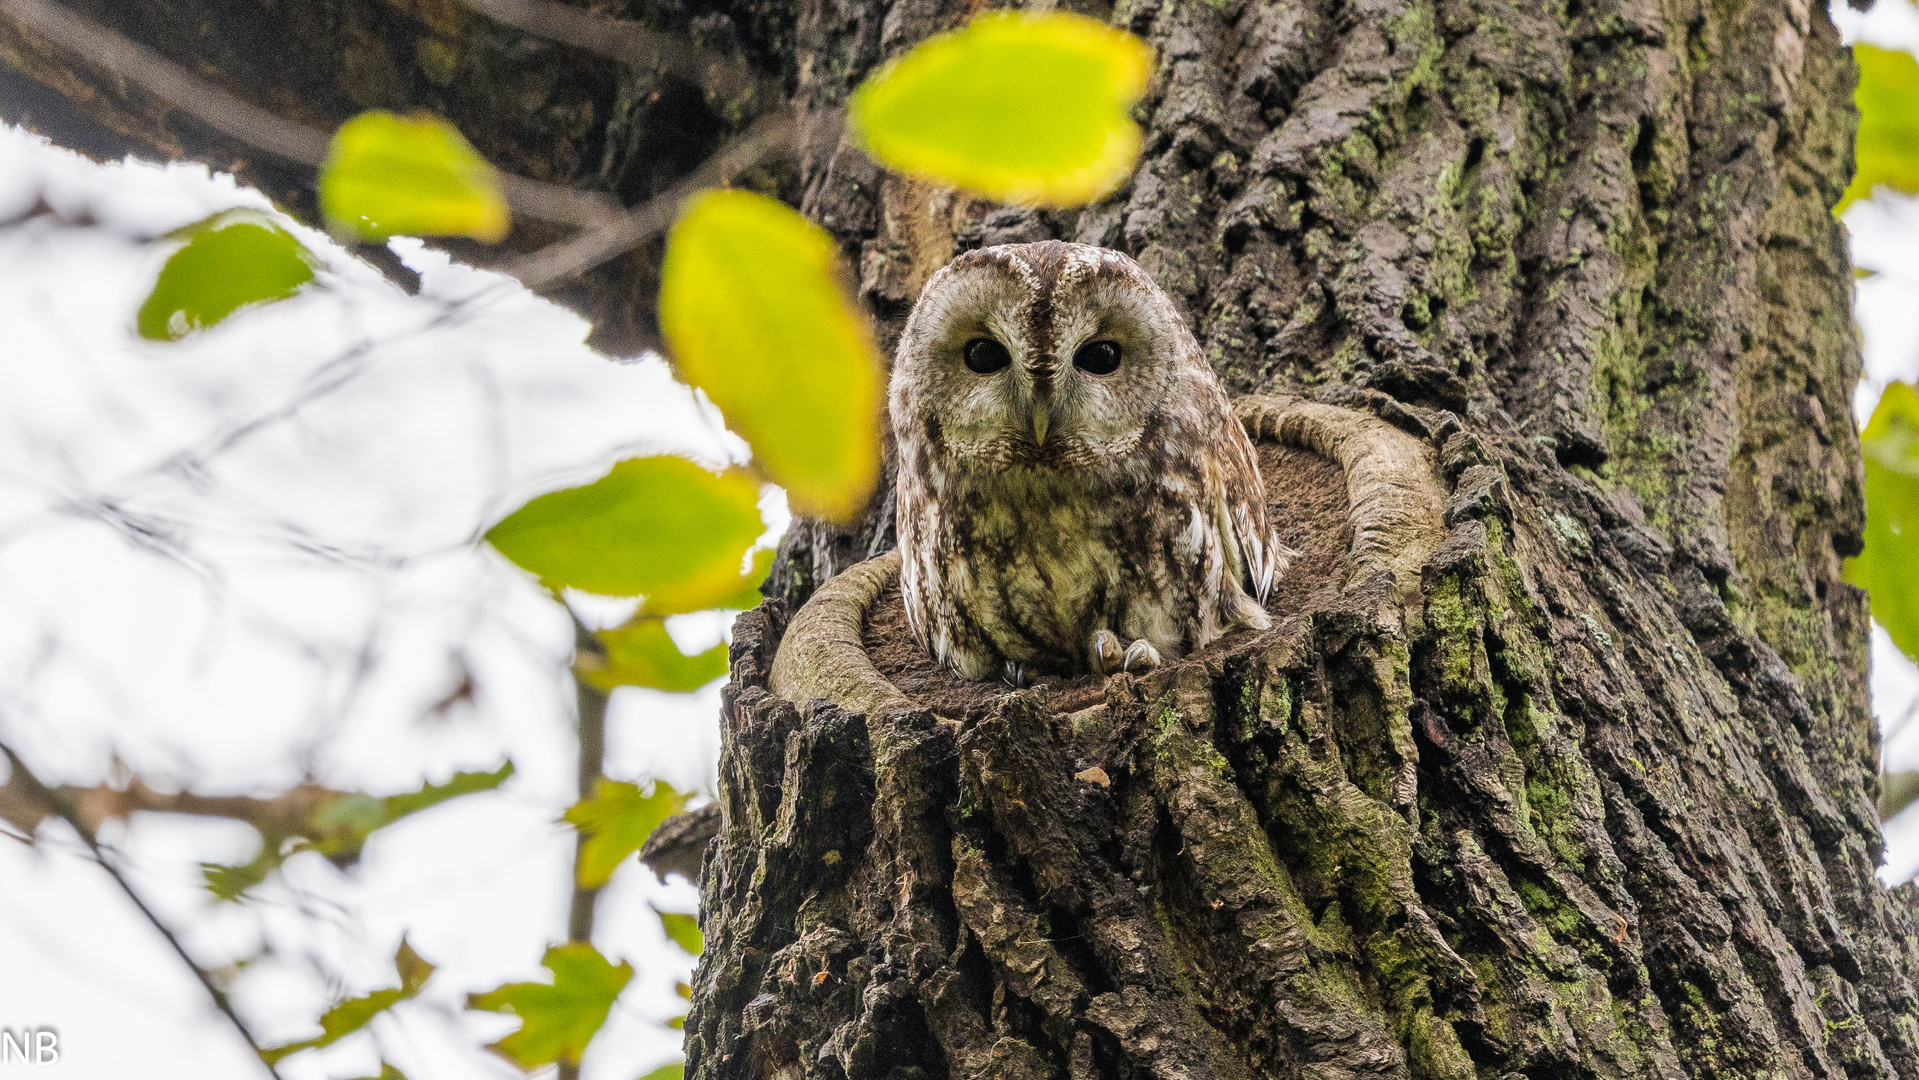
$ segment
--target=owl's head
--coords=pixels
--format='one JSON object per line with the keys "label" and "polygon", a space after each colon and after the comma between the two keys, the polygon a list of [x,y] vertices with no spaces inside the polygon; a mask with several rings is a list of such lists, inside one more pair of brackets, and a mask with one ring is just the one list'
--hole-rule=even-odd
{"label": "owl's head", "polygon": [[1136,262],[1121,253],[1087,245],[1052,241],[985,248],[963,254],[929,279],[902,333],[892,375],[890,409],[896,433],[904,444],[925,440],[926,449],[950,466],[1002,470],[1013,466],[1095,472],[1131,456],[1170,403],[1219,393],[1217,382],[1174,305]]}

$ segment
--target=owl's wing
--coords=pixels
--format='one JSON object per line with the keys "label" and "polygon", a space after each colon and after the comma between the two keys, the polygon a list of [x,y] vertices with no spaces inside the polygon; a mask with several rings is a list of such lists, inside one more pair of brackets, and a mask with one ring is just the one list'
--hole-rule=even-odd
{"label": "owl's wing", "polygon": [[1283,545],[1268,520],[1265,489],[1251,442],[1241,432],[1238,438],[1228,438],[1224,463],[1223,494],[1227,519],[1231,526],[1227,557],[1238,565],[1231,567],[1247,591],[1263,608],[1274,585],[1297,552]]}

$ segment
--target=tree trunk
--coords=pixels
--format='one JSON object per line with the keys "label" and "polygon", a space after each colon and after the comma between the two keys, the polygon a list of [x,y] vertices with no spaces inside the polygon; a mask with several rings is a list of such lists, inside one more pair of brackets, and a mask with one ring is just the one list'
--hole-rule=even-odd
{"label": "tree trunk", "polygon": [[[940,706],[881,661],[891,499],[854,532],[796,524],[766,605],[737,625],[720,782],[724,825],[704,871],[707,944],[687,1031],[695,1077],[1342,1077],[1919,1075],[1918,944],[1910,890],[1881,888],[1865,598],[1838,576],[1862,536],[1861,472],[1849,396],[1859,373],[1843,234],[1829,213],[1850,172],[1852,66],[1822,6],[1626,0],[1425,0],[1072,3],[1144,35],[1160,53],[1141,164],[1127,189],[1082,212],[1004,210],[885,174],[842,139],[835,106],[876,65],[975,9],[956,0],[809,0],[802,6],[714,0],[618,10],[743,58],[781,80],[803,124],[797,162],[759,177],[839,236],[889,346],[921,283],[959,249],[996,242],[1064,237],[1131,252],[1183,306],[1201,342],[1286,471],[1329,479],[1352,535],[1299,511],[1330,554],[1277,627],[1142,678],[1065,691],[979,692],[964,708]],[[446,0],[73,0],[76,7],[248,99],[324,127],[367,105],[437,108],[508,169],[639,199],[655,193],[773,102],[717,99],[668,78],[529,41]],[[152,151],[230,166],[249,155],[16,32],[0,15],[0,59],[65,96],[78,120]],[[562,291],[614,349],[647,340],[657,250],[641,250]],[[299,174],[268,189],[303,212]]]}

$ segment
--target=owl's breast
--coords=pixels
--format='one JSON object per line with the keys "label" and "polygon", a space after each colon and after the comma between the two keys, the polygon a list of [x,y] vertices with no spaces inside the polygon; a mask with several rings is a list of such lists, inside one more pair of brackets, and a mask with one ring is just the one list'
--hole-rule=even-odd
{"label": "owl's breast", "polygon": [[1146,638],[1166,656],[1177,656],[1214,635],[1224,553],[1201,482],[1174,471],[1142,484],[1088,485],[1083,477],[1036,470],[1003,473],[984,484],[957,484],[929,493],[917,507],[901,501],[901,540],[905,553],[903,589],[916,631],[932,653],[969,678],[991,677],[1006,660],[1036,671],[1076,673],[1090,669],[1092,634],[1105,628],[1127,640]]}

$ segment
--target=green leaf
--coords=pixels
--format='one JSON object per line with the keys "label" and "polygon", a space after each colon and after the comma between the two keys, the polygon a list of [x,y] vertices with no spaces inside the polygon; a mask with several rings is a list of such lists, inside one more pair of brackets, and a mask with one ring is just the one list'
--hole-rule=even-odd
{"label": "green leaf", "polygon": [[352,794],[320,803],[310,814],[305,834],[309,839],[309,847],[336,861],[357,856],[371,833],[404,817],[461,795],[496,789],[513,774],[513,764],[509,761],[493,772],[460,772],[443,784],[426,784],[416,791],[386,797]]}
{"label": "green leaf", "polygon": [[1914,587],[1912,568],[1919,565],[1919,392],[1910,384],[1895,382],[1888,385],[1861,436],[1865,470],[1866,523],[1863,553],[1845,563],[1844,575],[1848,581],[1869,591],[1872,614],[1906,655],[1919,660],[1919,588]]}
{"label": "green leaf", "polygon": [[383,1061],[381,1071],[377,1077],[366,1077],[356,1078],[356,1080],[409,1080],[406,1076],[398,1067]]}
{"label": "green leaf", "polygon": [[379,242],[395,235],[420,236],[462,235],[490,243],[505,238],[511,217],[495,171],[451,124],[430,116],[401,117],[388,112],[370,110],[349,120],[336,131],[318,181],[321,210],[333,226],[362,241]]}
{"label": "green leaf", "polygon": [[328,1010],[320,1019],[322,1034],[314,1038],[261,1050],[261,1056],[271,1065],[299,1051],[324,1047],[366,1027],[374,1017],[400,1002],[415,997],[434,970],[434,966],[421,958],[404,938],[394,958],[401,980],[401,987],[380,990],[364,996],[347,1000]]}
{"label": "green leaf", "polygon": [[661,1066],[640,1077],[639,1080],[684,1080],[684,1062],[673,1062]]}
{"label": "green leaf", "polygon": [[1084,16],[1062,13],[1001,12],[982,15],[960,30],[931,37],[872,76],[855,91],[849,107],[852,127],[871,157],[894,170],[979,193],[1002,202],[1060,207],[1089,203],[1109,193],[1130,174],[1143,142],[1130,112],[1144,92],[1153,70],[1152,51],[1135,36]]}
{"label": "green leaf", "polygon": [[550,588],[571,587],[606,596],[664,595],[697,611],[737,592],[745,552],[765,530],[757,505],[759,484],[737,469],[717,475],[681,457],[657,456],[624,460],[593,484],[538,496],[493,527],[485,537],[503,556],[540,577]]}
{"label": "green leaf", "polygon": [[1877,803],[1878,816],[1883,821],[1891,818],[1919,799],[1919,772],[1882,773],[1880,778],[1881,790]]}
{"label": "green leaf", "polygon": [[1902,193],[1919,193],[1919,61],[1903,50],[1888,50],[1861,43],[1852,47],[1860,75],[1854,98],[1861,115],[1855,147],[1856,171],[1852,182],[1834,210],[1840,213],[1853,202],[1870,196],[1876,188],[1883,186]]}
{"label": "green leaf", "polygon": [[383,801],[387,823],[459,796],[498,789],[513,774],[515,766],[509,761],[491,772],[458,772],[445,783],[424,785],[417,791],[385,797]]}
{"label": "green leaf", "polygon": [[281,831],[264,832],[261,852],[248,864],[229,866],[207,863],[200,865],[208,889],[220,900],[237,901],[282,865],[289,854],[313,849],[341,866],[357,858],[370,834],[406,816],[461,795],[495,789],[514,773],[511,761],[491,772],[459,773],[443,784],[425,784],[416,791],[386,797],[354,792],[322,792],[310,802],[301,820],[284,823]]}
{"label": "green leaf", "polygon": [[542,962],[554,975],[552,984],[526,982],[504,985],[492,991],[469,996],[468,1008],[515,1014],[522,1018],[521,1028],[488,1047],[528,1071],[560,1060],[577,1064],[588,1042],[603,1024],[615,999],[634,975],[631,964],[613,965],[588,943],[570,943],[548,949]]}
{"label": "green leaf", "polygon": [[675,589],[660,589],[647,596],[636,614],[646,617],[660,617],[714,608],[741,610],[756,608],[763,598],[760,590],[778,553],[774,549],[763,548],[754,552],[752,566],[737,580],[737,590],[716,600],[709,593]]}
{"label": "green leaf", "polygon": [[713,191],[694,197],[670,235],[662,267],[658,318],[678,374],[706,393],[801,513],[849,522],[864,510],[879,475],[880,357],[869,327],[842,289],[834,244],[827,234],[778,201],[746,191]]}
{"label": "green leaf", "polygon": [[248,890],[264,882],[269,875],[283,864],[285,857],[278,843],[269,840],[262,844],[260,852],[249,863],[237,865],[206,863],[200,864],[206,888],[219,900],[231,902],[240,900]]}
{"label": "green leaf", "polygon": [[690,692],[727,673],[728,649],[724,642],[696,656],[685,656],[673,642],[662,620],[642,617],[622,627],[597,634],[606,650],[605,660],[583,653],[574,670],[589,684],[606,693],[625,684],[676,692]]}
{"label": "green leaf", "polygon": [[570,807],[563,816],[582,834],[577,879],[584,888],[596,888],[606,883],[623,860],[639,850],[662,821],[684,809],[688,796],[657,780],[647,792],[632,784],[601,778],[596,782],[593,796]]}
{"label": "green leaf", "polygon": [[299,241],[264,215],[245,210],[220,213],[174,233],[188,242],[169,258],[136,317],[136,331],[149,340],[173,341],[214,325],[243,307],[289,298],[314,277],[315,259]]}
{"label": "green leaf", "polygon": [[704,949],[704,940],[695,915],[663,912],[655,910],[669,939],[691,955],[697,956],[702,954]]}

